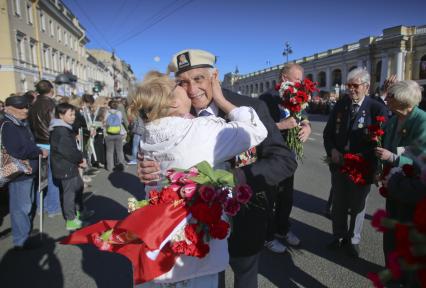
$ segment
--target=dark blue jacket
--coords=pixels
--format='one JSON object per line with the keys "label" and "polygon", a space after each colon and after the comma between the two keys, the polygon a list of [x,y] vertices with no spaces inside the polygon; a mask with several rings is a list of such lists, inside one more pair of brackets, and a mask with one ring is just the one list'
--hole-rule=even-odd
{"label": "dark blue jacket", "polygon": [[21,121],[9,114],[5,114],[5,116],[2,122],[4,124],[2,132],[2,144],[5,148],[8,153],[15,158],[24,160],[29,159],[32,170],[32,175],[22,175],[13,180],[16,181],[23,180],[29,177],[33,177],[38,171],[38,158],[41,153],[41,149],[38,147],[36,145],[34,137],[30,129],[27,121]]}
{"label": "dark blue jacket", "polygon": [[[386,106],[368,96],[366,96],[353,121],[351,121],[351,109],[352,101],[349,96],[338,101],[329,118],[323,133],[324,145],[327,155],[331,157],[331,150],[334,148],[343,153],[347,153],[362,154],[366,159],[370,160],[372,175],[368,182],[372,182],[377,162],[374,152],[375,145],[370,139],[368,125],[377,124],[376,116],[384,116],[386,120],[388,114]],[[349,142],[349,149],[344,148]]]}

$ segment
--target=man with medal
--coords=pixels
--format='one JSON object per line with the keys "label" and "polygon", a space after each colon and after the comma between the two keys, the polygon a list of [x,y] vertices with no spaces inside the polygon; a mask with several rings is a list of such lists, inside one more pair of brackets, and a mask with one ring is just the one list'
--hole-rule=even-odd
{"label": "man with medal", "polygon": [[[364,220],[366,200],[377,171],[378,161],[374,155],[374,145],[369,134],[368,125],[377,124],[376,117],[388,115],[386,106],[368,96],[370,85],[370,75],[364,68],[356,68],[347,75],[347,85],[348,97],[344,97],[338,101],[328,120],[323,134],[325,151],[330,160],[330,168],[332,175],[332,184],[333,188],[331,217],[332,219],[333,241],[327,246],[332,249],[346,248],[349,255],[355,258],[359,258],[359,245],[361,238],[362,225]],[[343,163],[343,157],[344,153],[358,154],[369,161],[369,172],[366,178],[366,185],[355,184],[348,176],[340,172],[340,168]],[[348,216],[350,221],[348,226]]]}

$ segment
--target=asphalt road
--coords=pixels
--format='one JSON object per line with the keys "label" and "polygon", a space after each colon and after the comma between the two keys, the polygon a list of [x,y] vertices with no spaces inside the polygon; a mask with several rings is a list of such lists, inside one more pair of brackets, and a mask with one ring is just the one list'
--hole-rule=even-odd
{"label": "asphalt road", "polygon": [[[292,230],[303,241],[299,249],[291,249],[283,254],[275,254],[265,249],[261,254],[259,277],[259,287],[361,287],[372,287],[365,275],[370,271],[378,271],[382,268],[384,261],[382,253],[381,235],[373,230],[370,225],[371,216],[377,208],[384,207],[384,202],[374,187],[369,197],[361,247],[361,258],[356,260],[348,257],[343,251],[329,251],[324,247],[331,239],[331,221],[322,215],[330,187],[330,175],[327,167],[322,160],[325,153],[322,144],[322,132],[326,120],[325,116],[311,115],[313,133],[305,145],[305,158],[297,170],[295,182],[295,198],[292,213]],[[0,288],[17,287],[62,287],[66,288],[83,287],[132,287],[132,269],[129,261],[122,256],[100,251],[90,246],[81,246],[61,245],[57,241],[68,234],[65,228],[64,220],[59,216],[52,218],[45,217],[43,236],[44,245],[41,249],[23,252],[12,251],[12,241],[10,231],[10,218],[6,216],[0,229]],[[85,193],[92,196],[85,201],[88,207],[96,210],[96,214],[91,220],[92,224],[102,219],[121,219],[127,214],[127,198],[131,196],[143,198],[143,187],[135,176],[135,166],[130,166],[123,172],[108,173],[104,170],[96,176]],[[233,275],[229,268],[226,272],[226,287],[232,287]],[[39,230],[38,215],[34,222],[34,228]]]}

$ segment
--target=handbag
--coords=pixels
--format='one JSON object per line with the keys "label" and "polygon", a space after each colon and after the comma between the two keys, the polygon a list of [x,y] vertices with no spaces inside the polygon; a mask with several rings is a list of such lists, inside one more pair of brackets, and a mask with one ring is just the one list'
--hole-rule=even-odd
{"label": "handbag", "polygon": [[32,174],[32,168],[30,165],[29,160],[24,160],[18,159],[10,155],[2,144],[2,135],[3,127],[6,121],[2,123],[0,130],[0,187],[4,187],[7,183],[11,181],[15,178],[22,174]]}

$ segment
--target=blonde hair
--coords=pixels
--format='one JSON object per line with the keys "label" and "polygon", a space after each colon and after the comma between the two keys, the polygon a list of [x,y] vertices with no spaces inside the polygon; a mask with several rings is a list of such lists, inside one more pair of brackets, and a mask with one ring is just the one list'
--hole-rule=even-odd
{"label": "blonde hair", "polygon": [[136,87],[135,92],[131,95],[129,109],[134,118],[142,114],[144,121],[149,122],[165,117],[169,115],[170,104],[173,98],[172,92],[176,86],[175,82],[170,78],[168,76],[157,71],[150,71],[145,76],[143,81]]}

